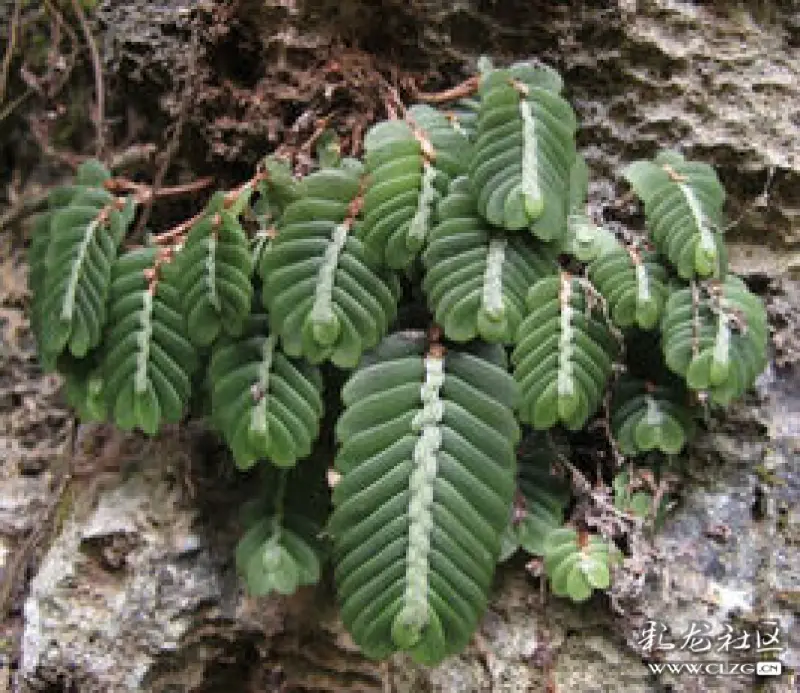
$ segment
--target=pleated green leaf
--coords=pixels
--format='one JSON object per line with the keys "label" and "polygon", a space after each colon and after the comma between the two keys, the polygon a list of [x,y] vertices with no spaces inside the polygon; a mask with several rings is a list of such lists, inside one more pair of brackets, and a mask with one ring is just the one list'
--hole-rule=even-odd
{"label": "pleated green leaf", "polygon": [[535,236],[546,241],[562,238],[565,234],[570,194],[570,174],[576,154],[575,146],[576,118],[572,109],[547,80],[541,80],[541,70],[527,68],[516,70],[493,70],[481,80],[478,127],[468,173],[480,214],[493,225],[510,230],[530,229]]}
{"label": "pleated green leaf", "polygon": [[629,377],[622,377],[616,382],[611,401],[611,430],[622,455],[636,455],[658,449],[666,454],[676,454],[682,450],[695,428],[687,391],[676,384],[657,385]]}
{"label": "pleated green leaf", "polygon": [[197,346],[209,346],[222,332],[234,336],[241,332],[245,320],[250,311],[253,291],[251,281],[253,259],[248,240],[233,210],[226,209],[224,193],[219,192],[214,195],[203,218],[192,227],[181,252],[181,262],[184,270],[181,279],[183,310],[187,318],[187,327],[190,338]]}
{"label": "pleated green leaf", "polygon": [[542,279],[530,289],[527,299],[528,312],[520,327],[511,360],[514,366],[514,376],[521,389],[520,419],[538,429],[547,429],[561,422],[570,430],[579,430],[600,405],[618,348],[600,309],[598,297],[587,294],[586,283],[563,272],[560,276]]}
{"label": "pleated green leaf", "polygon": [[424,245],[433,223],[435,204],[447,190],[450,180],[466,171],[470,144],[443,114],[429,106],[419,105],[409,109],[404,120],[384,121],[374,126],[365,137],[365,164],[369,185],[364,198],[363,222],[358,233],[371,252],[392,268],[399,269],[408,267]]}
{"label": "pleated green leaf", "polygon": [[287,163],[268,155],[261,164],[266,176],[256,186],[257,197],[252,206],[252,211],[258,222],[259,229],[264,232],[272,226],[277,223],[284,209],[292,202],[298,199],[301,193],[301,184],[293,177],[291,168]]}
{"label": "pleated green leaf", "polygon": [[438,207],[439,222],[431,232],[428,246],[423,255],[426,272],[422,286],[435,317],[449,339],[462,342],[480,337],[489,342],[513,343],[525,312],[525,301],[528,288],[541,278],[555,274],[558,267],[555,251],[544,244],[521,238],[515,234],[498,234],[478,215],[467,179],[462,177],[453,182],[450,192]]}
{"label": "pleated green leaf", "polygon": [[500,557],[501,561],[507,559],[519,548],[535,556],[543,556],[546,538],[550,532],[562,526],[564,521],[564,512],[571,498],[569,481],[555,473],[559,452],[542,434],[534,433],[524,439],[518,450],[517,487],[509,529],[505,555]]}
{"label": "pleated green leaf", "polygon": [[577,154],[570,169],[568,214],[565,234],[557,244],[561,252],[568,253],[582,262],[590,262],[609,252],[616,250],[621,246],[612,232],[595,224],[587,211],[587,204],[589,171],[585,159]]}
{"label": "pleated green leaf", "polygon": [[395,316],[399,289],[395,280],[379,268],[360,240],[350,230],[354,222],[353,211],[361,191],[361,180],[358,169],[323,169],[307,177],[303,182],[301,198],[287,207],[282,217],[277,236],[262,253],[260,272],[263,282],[263,302],[268,309],[271,331],[280,337],[283,349],[291,357],[304,357],[314,365],[327,360],[342,368],[354,368],[365,350],[375,346],[386,333]]}
{"label": "pleated green leaf", "polygon": [[[236,568],[252,595],[287,595],[318,581],[329,556],[344,625],[367,656],[379,659],[404,651],[420,664],[435,665],[466,647],[486,606],[496,564],[521,549],[541,558],[552,592],[581,602],[611,583],[612,564],[621,556],[612,542],[583,530],[606,527],[608,509],[658,528],[674,501],[654,489],[664,481],[662,459],[679,453],[692,436],[701,402],[727,404],[747,390],[767,363],[768,327],[764,305],[727,268],[722,209],[725,194],[712,168],[669,151],[627,167],[624,174],[643,203],[649,242],[634,241],[615,219],[613,231],[589,204],[589,166],[576,149],[576,119],[558,72],[534,61],[497,69],[483,57],[476,76],[451,91],[451,104],[397,107],[400,116],[367,129],[363,161],[342,156],[342,145],[355,152],[361,137],[317,128],[290,163],[267,155],[249,180],[227,194],[219,191],[173,247],[162,247],[168,237],[147,235],[145,248],[119,251],[143,191],[111,176],[98,160],[82,164],[71,184],[53,189],[34,225],[29,251],[30,322],[43,369],[60,374],[65,400],[83,421],[99,421],[155,435],[162,425],[200,416],[229,448],[236,468],[247,471],[255,493],[239,515],[246,532],[236,548]],[[560,428],[589,432],[604,423],[615,454],[646,457],[649,469],[615,469],[612,507],[573,502],[565,446],[555,447]],[[341,394],[343,405],[332,431],[338,448],[333,461],[329,444],[319,445],[324,407]],[[128,187],[136,191],[126,200],[110,193]],[[521,423],[535,429],[519,446]],[[419,94],[427,104],[440,103],[443,95]],[[400,306],[401,286],[411,296]]]}
{"label": "pleated green leaf", "polygon": [[250,594],[254,596],[264,596],[274,593],[289,596],[300,587],[318,583],[321,572],[321,545],[317,537],[318,531],[314,524],[298,513],[261,518],[251,525],[237,545],[235,559],[237,570],[244,579]]}
{"label": "pleated green leaf", "polygon": [[95,350],[83,359],[75,359],[66,354],[59,359],[58,369],[64,378],[64,397],[67,402],[75,411],[81,422],[105,422],[108,418],[108,404],[106,400],[104,383],[99,350]]}
{"label": "pleated green leaf", "polygon": [[29,314],[32,332],[38,344],[39,360],[43,370],[47,372],[55,370],[57,366],[58,353],[50,354],[43,349],[43,331],[45,323],[51,316],[43,314],[42,308],[45,303],[44,285],[47,277],[47,268],[46,264],[47,250],[50,242],[51,222],[52,213],[45,212],[38,215],[34,220],[32,227],[31,241],[28,254],[28,289],[31,296],[31,301]]}
{"label": "pleated green leaf", "polygon": [[43,363],[47,369],[54,369],[59,356],[67,352],[78,359],[85,356],[100,343],[106,318],[108,292],[112,266],[125,231],[133,216],[133,203],[118,200],[101,186],[110,174],[96,162],[88,162],[79,169],[75,184],[54,190],[49,197],[49,210],[37,219],[32,240],[30,285],[33,295],[31,319]]}
{"label": "pleated green leaf", "polygon": [[634,326],[647,330],[658,326],[667,292],[666,285],[667,275],[666,271],[652,251],[629,249],[618,246],[617,248],[602,254],[589,265],[589,279],[605,298],[611,312],[611,316],[616,325],[623,328]]}
{"label": "pleated green leaf", "polygon": [[480,101],[476,98],[464,98],[458,100],[454,105],[445,111],[445,115],[454,129],[465,137],[470,143],[474,142],[475,137],[477,133],[477,123],[480,106]]}
{"label": "pleated green leaf", "polygon": [[546,574],[549,578],[552,592],[557,596],[568,597],[576,602],[582,602],[590,597],[594,589],[607,589],[610,585],[610,566],[619,557],[619,552],[611,543],[599,536],[585,533],[579,534],[573,529],[565,527],[549,533],[545,542],[544,566]]}
{"label": "pleated green leaf", "polygon": [[212,403],[212,417],[232,451],[237,466],[245,470],[261,459],[267,459],[282,467],[294,465],[298,459],[308,456],[319,433],[319,425],[323,410],[322,395],[322,378],[318,369],[300,361],[289,359],[279,350],[277,336],[269,334],[267,316],[251,314],[240,337],[222,340],[213,350],[209,369]]}
{"label": "pleated green leaf", "polygon": [[114,267],[110,295],[109,325],[102,346],[102,367],[103,389],[111,418],[121,428],[128,430],[138,428],[150,435],[156,434],[162,423],[179,423],[190,397],[191,377],[197,365],[196,351],[188,337],[179,288],[179,271],[175,265],[160,264],[155,285],[145,275],[145,270],[155,268],[158,251],[154,247],[129,251],[120,257]]}
{"label": "pleated green leaf", "polygon": [[[612,482],[614,501],[614,506],[620,510],[640,518],[645,518],[653,513],[653,496],[649,492],[642,490],[632,490],[631,481],[628,471],[624,470],[616,474]],[[662,507],[670,501],[665,495],[662,499]]]}
{"label": "pleated green leaf", "polygon": [[638,161],[631,164],[622,173],[644,204],[647,226],[657,250],[669,260],[683,279],[690,279],[696,277],[723,277],[726,271],[726,258],[722,233],[724,228],[722,209],[725,193],[713,168],[707,164],[687,161],[679,154],[667,151],[662,153],[652,161]]}
{"label": "pleated green leaf", "polygon": [[376,659],[402,649],[423,664],[434,664],[464,648],[484,611],[513,493],[515,464],[514,446],[520,435],[513,413],[517,388],[505,368],[505,355],[499,347],[425,354],[423,340],[395,340],[352,375],[341,393],[346,408],[335,429],[340,446],[334,466],[342,476],[333,493],[334,510],[328,526],[334,541],[335,577],[343,622],[365,654]]}
{"label": "pleated green leaf", "polygon": [[675,373],[683,377],[690,388],[709,392],[713,402],[724,405],[742,396],[753,384],[767,364],[768,326],[766,312],[761,300],[750,292],[742,280],[729,274],[723,283],[714,282],[705,287],[698,287],[693,297],[693,288],[684,288],[673,291],[669,296],[661,324],[663,350],[667,366]]}

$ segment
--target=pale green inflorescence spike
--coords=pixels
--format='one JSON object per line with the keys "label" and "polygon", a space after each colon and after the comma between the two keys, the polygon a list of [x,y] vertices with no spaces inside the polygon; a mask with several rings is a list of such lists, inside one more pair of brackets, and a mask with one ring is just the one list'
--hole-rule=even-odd
{"label": "pale green inflorescence spike", "polygon": [[316,286],[311,318],[314,328],[314,336],[320,343],[327,344],[333,342],[338,335],[338,320],[333,309],[333,292],[336,270],[341,252],[347,240],[348,224],[343,223],[336,226],[333,232],[331,241],[326,248],[319,273],[319,280]]}
{"label": "pale green inflorescence spike", "polygon": [[433,526],[432,508],[433,500],[433,488],[437,473],[437,455],[442,443],[440,424],[444,414],[444,404],[440,397],[440,391],[444,382],[444,360],[440,357],[430,355],[425,358],[425,381],[421,387],[420,395],[423,407],[412,419],[412,429],[420,433],[413,451],[414,468],[411,474],[409,510],[410,523],[408,541],[406,576],[403,607],[396,617],[392,630],[394,639],[404,641],[396,644],[406,647],[413,646],[429,620],[428,587],[430,537]]}
{"label": "pale green inflorescence spike", "polygon": [[139,318],[141,330],[136,333],[136,337],[139,347],[136,353],[136,369],[134,382],[136,393],[143,393],[147,391],[149,378],[148,375],[148,366],[150,355],[151,338],[153,327],[152,317],[153,311],[153,295],[149,290],[142,293],[143,301],[143,305],[142,309],[139,313]]}
{"label": "pale green inflorescence spike", "polygon": [[482,302],[485,311],[491,317],[498,320],[502,317],[504,310],[502,286],[502,272],[507,242],[505,238],[493,238],[490,242],[484,276]]}

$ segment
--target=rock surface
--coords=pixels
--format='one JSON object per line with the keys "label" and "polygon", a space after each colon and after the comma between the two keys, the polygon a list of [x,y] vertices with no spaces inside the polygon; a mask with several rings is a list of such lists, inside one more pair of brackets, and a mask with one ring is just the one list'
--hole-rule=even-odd
{"label": "rock surface", "polygon": [[[203,164],[239,160],[238,173],[264,151],[264,142],[284,136],[297,116],[296,103],[325,105],[312,76],[337,53],[331,36],[409,71],[432,73],[432,86],[445,86],[470,69],[481,52],[503,59],[539,56],[561,69],[582,123],[581,142],[596,175],[592,198],[598,214],[613,220],[621,188],[615,175],[621,164],[669,145],[717,166],[730,197],[732,264],[767,301],[774,330],[775,359],[756,392],[696,444],[689,462],[690,490],[656,541],[655,556],[639,589],[619,595],[620,615],[601,597],[579,608],[542,596],[519,565],[502,570],[490,609],[469,651],[433,671],[422,671],[399,657],[384,667],[363,659],[337,621],[327,585],[287,599],[251,600],[244,595],[230,563],[237,534],[236,499],[247,497],[246,481],[220,472],[201,437],[174,433],[150,443],[128,439],[131,465],[88,489],[68,514],[29,586],[18,684],[31,690],[178,693],[244,691],[538,691],[657,691],[752,690],[752,678],[650,677],[638,639],[638,630],[647,619],[663,621],[680,633],[692,619],[720,623],[775,618],[797,639],[800,604],[800,468],[800,337],[800,26],[790,3],[694,4],[669,1],[573,3],[390,0],[377,4],[260,0],[229,4],[201,3],[202,27],[194,76],[199,84],[188,127],[193,147],[184,164],[203,174]],[[7,572],[14,552],[33,535],[57,473],[69,422],[55,395],[56,384],[37,373],[24,318],[24,266],[19,248],[2,238],[1,264],[0,445],[4,450],[0,499],[0,566]],[[177,114],[182,81],[190,72],[185,51],[192,30],[190,3],[100,2],[98,12],[107,67],[129,92],[142,94],[136,106],[158,128]],[[783,662],[800,668],[800,642],[789,640]],[[767,690],[789,691],[794,679],[766,682]],[[0,654],[11,661],[12,630]],[[276,97],[259,102],[250,95],[268,92]]]}

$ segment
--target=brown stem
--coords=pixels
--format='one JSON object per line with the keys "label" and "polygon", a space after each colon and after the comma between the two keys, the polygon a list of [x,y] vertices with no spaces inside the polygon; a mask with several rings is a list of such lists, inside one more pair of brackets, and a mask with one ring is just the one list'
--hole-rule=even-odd
{"label": "brown stem", "polygon": [[122,177],[108,179],[103,186],[112,193],[134,193],[136,201],[140,203],[146,202],[152,199],[158,199],[170,197],[175,197],[196,192],[211,186],[215,180],[211,177],[205,177],[189,183],[157,189]]}
{"label": "brown stem", "polygon": [[101,160],[105,146],[105,100],[102,67],[98,49],[82,7],[79,0],[72,0],[72,5],[79,22],[89,49],[95,80],[96,102],[95,124],[97,133],[96,152],[97,157]]}
{"label": "brown stem", "polygon": [[158,245],[163,245],[171,243],[182,235],[190,230],[193,225],[203,218],[205,210],[202,211],[167,231],[161,234],[153,236],[152,242]]}
{"label": "brown stem", "polygon": [[406,108],[402,101],[396,88],[390,84],[385,80],[383,80],[383,84],[386,91],[386,95],[384,98],[384,105],[387,111],[388,116],[391,121],[405,116]]}
{"label": "brown stem", "polygon": [[316,126],[314,131],[311,135],[300,147],[300,151],[305,153],[310,154],[313,147],[327,128],[331,116],[325,116],[317,120]]}
{"label": "brown stem", "polygon": [[19,28],[22,5],[22,0],[16,0],[14,6],[9,31],[8,42],[7,46],[0,69],[0,103],[4,102],[7,84],[12,61],[15,49],[18,28]]}
{"label": "brown stem", "polygon": [[119,171],[141,163],[146,163],[151,161],[158,148],[154,143],[136,143],[117,153],[110,155],[110,159],[108,165],[111,171]]}
{"label": "brown stem", "polygon": [[12,100],[0,110],[0,124],[7,118],[22,104],[36,92],[33,89],[29,88],[19,96]]}
{"label": "brown stem", "polygon": [[414,90],[413,96],[416,100],[424,103],[435,104],[440,104],[468,97],[476,93],[478,89],[480,81],[480,77],[476,75],[449,89],[439,92],[428,93]]}
{"label": "brown stem", "polygon": [[579,492],[588,497],[598,506],[619,518],[634,525],[638,523],[637,518],[632,517],[617,508],[599,493],[594,490],[591,483],[586,477],[581,470],[576,467],[565,455],[553,447],[556,451],[558,459],[562,466],[570,472],[572,476],[573,485]]}
{"label": "brown stem", "polygon": [[225,194],[225,207],[229,208],[248,186],[256,186],[259,182],[269,179],[269,172],[265,169],[259,169],[251,178]]}
{"label": "brown stem", "polygon": [[[153,244],[162,245],[171,243],[185,233],[206,214],[202,209],[199,213],[161,234],[153,235]],[[232,205],[238,196],[249,186],[268,179],[269,175],[267,169],[259,169],[254,176],[237,187],[225,194],[225,207]],[[207,180],[202,179],[191,184],[169,188],[162,188],[157,194],[175,191],[175,194],[182,194],[186,192],[189,185],[197,186]],[[204,187],[212,181],[208,180]]]}
{"label": "brown stem", "polygon": [[688,179],[683,175],[677,172],[668,164],[662,164],[662,168],[667,174],[671,181],[678,183],[684,182]]}

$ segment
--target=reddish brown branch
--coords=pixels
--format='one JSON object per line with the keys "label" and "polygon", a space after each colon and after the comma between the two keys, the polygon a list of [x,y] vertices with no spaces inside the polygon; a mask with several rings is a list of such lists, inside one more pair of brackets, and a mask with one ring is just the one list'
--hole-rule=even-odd
{"label": "reddish brown branch", "polygon": [[330,120],[330,116],[325,116],[316,120],[315,129],[311,135],[300,147],[300,151],[310,155],[314,146],[326,130]]}
{"label": "reddish brown branch", "polygon": [[[153,236],[152,242],[158,245],[163,245],[171,243],[189,231],[194,224],[204,217],[206,211],[202,209],[199,213],[161,234]],[[268,170],[260,167],[251,178],[235,188],[226,193],[224,205],[227,210],[243,192],[247,187],[257,185],[260,181],[268,180],[269,176]],[[169,188],[163,188],[157,191],[158,196],[168,193],[173,194],[183,194],[190,191],[190,186],[197,190],[202,183],[204,188],[211,183],[212,179],[202,179],[191,184]]]}
{"label": "reddish brown branch", "polygon": [[161,234],[153,236],[152,242],[158,245],[163,245],[171,243],[190,230],[192,226],[203,218],[205,210],[202,211],[167,231]]}
{"label": "reddish brown branch", "polygon": [[211,177],[205,177],[189,183],[157,189],[122,177],[108,179],[103,186],[112,193],[134,193],[138,203],[146,202],[153,198],[158,199],[170,197],[175,197],[200,191],[212,185],[215,180]]}
{"label": "reddish brown branch", "polygon": [[687,179],[684,175],[680,174],[673,169],[670,165],[665,163],[666,164],[662,164],[662,169],[665,171],[672,182],[681,183],[686,181]]}
{"label": "reddish brown branch", "polygon": [[259,168],[252,178],[251,178],[225,194],[225,198],[224,205],[226,209],[233,205],[237,198],[250,186],[256,186],[260,181],[268,180],[269,176],[268,170],[264,168]]}
{"label": "reddish brown branch", "polygon": [[413,90],[413,98],[418,101],[431,104],[440,104],[468,97],[474,95],[478,90],[480,81],[480,77],[476,75],[453,87],[444,91],[431,93]]}
{"label": "reddish brown branch", "polygon": [[396,88],[384,80],[384,87],[386,91],[386,95],[384,98],[384,105],[387,111],[388,117],[391,121],[405,116],[406,110],[405,106],[402,101]]}

